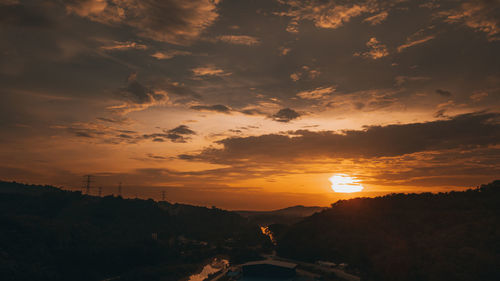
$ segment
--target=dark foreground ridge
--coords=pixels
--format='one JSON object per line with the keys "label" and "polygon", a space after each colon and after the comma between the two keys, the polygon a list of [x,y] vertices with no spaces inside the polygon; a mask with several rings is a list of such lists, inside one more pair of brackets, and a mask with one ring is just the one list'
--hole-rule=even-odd
{"label": "dark foreground ridge", "polygon": [[262,245],[271,245],[257,226],[248,223],[248,220],[235,213],[214,208],[208,208],[150,200],[126,199],[111,196],[101,197],[87,196],[77,192],[66,191],[50,186],[25,185],[17,183],[0,182],[0,281],[16,280],[101,280],[117,277],[121,280],[178,280],[197,270],[200,265],[208,259],[222,255],[233,261],[238,262],[255,259],[262,250]]}
{"label": "dark foreground ridge", "polygon": [[410,194],[395,194],[374,198],[361,198],[336,202],[331,208],[305,219],[291,226],[275,225],[269,228],[275,232],[279,256],[312,261],[322,260],[336,262],[348,262],[352,271],[361,276],[363,280],[413,280],[418,281],[433,280],[437,281],[450,280],[500,280],[500,180],[477,188],[462,192]]}
{"label": "dark foreground ridge", "polygon": [[[21,280],[187,280],[186,276],[199,270],[202,265],[216,257],[228,259],[236,270],[222,272],[219,281],[234,280],[238,268],[244,271],[246,262],[266,258],[262,263],[252,265],[261,268],[265,263],[288,262],[298,265],[297,274],[311,273],[320,274],[310,280],[359,280],[390,281],[395,280],[441,281],[500,280],[500,181],[462,192],[409,194],[395,194],[374,198],[361,198],[338,201],[329,208],[316,213],[316,208],[294,207],[275,212],[248,212],[247,218],[233,212],[212,208],[109,196],[103,197],[90,196],[49,186],[40,186],[6,182],[0,182],[0,281]],[[279,222],[264,228],[273,243],[263,234],[256,221],[263,220]],[[310,216],[296,219],[305,212],[315,213]],[[278,255],[269,255],[274,247]]]}

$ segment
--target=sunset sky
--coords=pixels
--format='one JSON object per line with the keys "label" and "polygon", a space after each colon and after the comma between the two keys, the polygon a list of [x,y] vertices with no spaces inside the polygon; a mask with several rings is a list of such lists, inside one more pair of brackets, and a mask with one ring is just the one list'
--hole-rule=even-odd
{"label": "sunset sky", "polygon": [[[163,190],[168,201],[235,209],[274,209],[298,204],[326,206],[339,199],[357,196],[374,196],[394,192],[433,192],[464,189],[498,179],[500,173],[500,1],[394,1],[176,0],[0,0],[0,167],[0,179],[80,189],[86,174],[94,175],[93,186],[102,186],[104,194],[117,193],[118,182],[123,182],[123,196],[159,199]],[[357,178],[364,188],[361,192],[345,194],[332,191],[330,179],[335,173]]]}

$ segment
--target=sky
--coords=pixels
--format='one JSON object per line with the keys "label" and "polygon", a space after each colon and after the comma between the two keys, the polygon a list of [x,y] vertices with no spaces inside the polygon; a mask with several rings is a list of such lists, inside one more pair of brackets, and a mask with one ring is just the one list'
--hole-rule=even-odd
{"label": "sky", "polygon": [[[232,209],[275,209],[298,204],[326,206],[340,199],[400,192],[440,192],[470,188],[500,178],[500,1],[380,0],[355,1],[315,0],[32,0],[0,0],[0,158],[0,179],[39,184],[49,184],[79,191],[85,175],[92,174],[91,194],[116,194],[121,181],[123,196],[160,199],[163,191],[168,201]],[[336,174],[353,178],[365,188],[357,193],[339,193],[332,190],[329,178]]]}

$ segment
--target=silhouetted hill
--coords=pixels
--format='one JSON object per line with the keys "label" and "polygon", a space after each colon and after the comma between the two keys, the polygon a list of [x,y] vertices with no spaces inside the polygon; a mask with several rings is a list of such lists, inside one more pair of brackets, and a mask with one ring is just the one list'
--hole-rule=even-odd
{"label": "silhouetted hill", "polygon": [[13,280],[101,280],[109,277],[120,276],[122,280],[178,280],[194,270],[202,261],[217,255],[225,255],[236,261],[255,258],[262,245],[270,244],[261,233],[259,228],[248,223],[248,220],[235,213],[214,208],[209,208],[149,200],[127,199],[112,196],[100,197],[89,196],[48,186],[23,185],[18,183],[0,182],[0,276],[2,281]]}
{"label": "silhouetted hill", "polygon": [[298,206],[287,207],[287,208],[269,211],[234,211],[243,216],[249,218],[253,222],[260,225],[268,225],[277,223],[282,224],[289,224],[294,223],[305,217],[309,216],[315,213],[326,209],[326,207],[311,206],[307,206],[297,205]]}
{"label": "silhouetted hill", "polygon": [[278,255],[311,261],[326,260],[337,262],[346,262],[359,270],[363,280],[417,280],[421,281],[430,280],[442,281],[447,280],[500,280],[500,181],[496,181],[477,189],[473,189],[462,192],[410,194],[395,194],[374,198],[360,198],[336,202],[330,208],[305,219],[285,229],[280,229],[279,235],[274,235],[278,242]]}

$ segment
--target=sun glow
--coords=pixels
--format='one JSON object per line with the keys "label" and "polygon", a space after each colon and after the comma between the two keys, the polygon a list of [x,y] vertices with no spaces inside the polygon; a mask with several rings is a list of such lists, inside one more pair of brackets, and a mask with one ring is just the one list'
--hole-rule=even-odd
{"label": "sun glow", "polygon": [[360,184],[358,183],[361,181],[354,178],[344,174],[334,174],[333,176],[329,178],[329,179],[332,184],[332,190],[339,193],[350,193],[362,191],[365,188]]}

